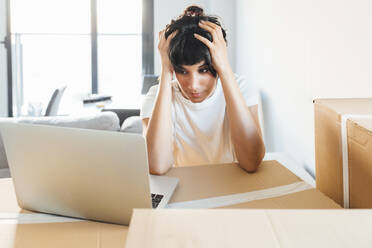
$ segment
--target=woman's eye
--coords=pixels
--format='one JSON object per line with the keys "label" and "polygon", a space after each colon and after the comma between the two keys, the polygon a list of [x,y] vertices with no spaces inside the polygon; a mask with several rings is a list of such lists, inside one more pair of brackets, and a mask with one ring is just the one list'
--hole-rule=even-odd
{"label": "woman's eye", "polygon": [[208,72],[208,69],[206,68],[200,70],[201,73],[204,73]]}

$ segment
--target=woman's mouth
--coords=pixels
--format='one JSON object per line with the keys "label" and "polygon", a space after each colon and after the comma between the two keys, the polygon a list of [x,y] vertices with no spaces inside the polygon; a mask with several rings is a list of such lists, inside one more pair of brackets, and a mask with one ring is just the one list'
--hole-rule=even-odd
{"label": "woman's mouth", "polygon": [[191,97],[194,98],[200,98],[201,97],[201,93],[190,93]]}

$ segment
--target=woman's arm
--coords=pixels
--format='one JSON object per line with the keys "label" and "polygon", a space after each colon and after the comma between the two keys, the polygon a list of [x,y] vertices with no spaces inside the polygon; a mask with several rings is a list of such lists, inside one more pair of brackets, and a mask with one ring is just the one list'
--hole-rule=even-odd
{"label": "woman's arm", "polygon": [[265,152],[265,148],[260,129],[257,114],[256,107],[247,107],[243,96],[236,81],[228,60],[226,43],[222,34],[221,27],[213,23],[203,21],[198,25],[212,34],[213,42],[197,34],[194,34],[196,38],[205,44],[209,49],[212,59],[212,63],[220,78],[226,102],[226,110],[231,132],[231,137],[239,164],[241,167],[250,172],[256,171],[264,156]]}
{"label": "woman's arm", "polygon": [[219,72],[220,77],[226,102],[226,110],[231,132],[232,142],[233,142],[237,158],[241,167],[250,172],[256,171],[265,154],[265,148],[259,124],[257,112],[257,105],[251,107],[247,107],[238,85],[235,79],[235,75],[230,71],[226,71],[224,72]]}
{"label": "woman's arm", "polygon": [[158,92],[151,117],[143,120],[143,133],[146,139],[147,143],[149,166],[150,173],[159,175],[167,172],[174,162],[173,153],[173,127],[171,117],[171,103],[172,95],[171,82],[173,74],[173,69],[168,57],[168,49],[170,40],[174,37],[175,33],[171,34],[166,40],[164,35],[165,31],[164,30],[159,33],[159,43],[158,47],[162,61],[162,72],[159,85]]}

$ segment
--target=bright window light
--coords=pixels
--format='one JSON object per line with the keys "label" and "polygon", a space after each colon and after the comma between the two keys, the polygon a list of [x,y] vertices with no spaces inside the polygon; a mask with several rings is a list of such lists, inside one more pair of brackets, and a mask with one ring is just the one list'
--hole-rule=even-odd
{"label": "bright window light", "polygon": [[[92,92],[92,80],[91,5],[94,1],[86,0],[10,0],[11,17],[13,88],[13,111],[15,116],[27,114],[27,107],[31,104],[42,104],[44,111],[54,90],[62,86],[67,85],[60,107],[60,114],[69,114],[71,110],[82,107],[82,98]],[[111,95],[113,99],[113,106],[117,108],[140,108],[142,80],[142,1],[116,0],[97,0],[97,32],[98,90],[99,94]]]}
{"label": "bright window light", "polygon": [[47,34],[54,33],[79,33],[90,34],[90,0],[10,0],[11,12],[11,27],[12,33],[43,33]]}

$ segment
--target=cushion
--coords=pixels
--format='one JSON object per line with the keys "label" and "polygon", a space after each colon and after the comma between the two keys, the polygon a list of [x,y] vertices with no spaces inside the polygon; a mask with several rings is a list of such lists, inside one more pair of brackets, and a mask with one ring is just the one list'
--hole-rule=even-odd
{"label": "cushion", "polygon": [[31,117],[24,117],[16,118],[18,123],[24,123],[45,125],[49,125],[65,127],[72,127],[79,128],[100,130],[119,131],[120,129],[119,123],[119,119],[115,113],[111,112],[101,112],[93,115],[65,116],[54,116],[37,118]]}
{"label": "cushion", "polygon": [[129,117],[124,121],[122,126],[121,129],[122,132],[133,133],[142,134],[142,122],[139,116],[133,116]]}
{"label": "cushion", "polygon": [[[5,118],[0,118],[0,123],[8,122],[13,123],[24,123],[45,125],[49,125],[65,127],[69,127],[100,130],[116,131],[120,131],[119,118],[115,113],[107,111],[108,112],[102,112],[92,115],[93,114],[82,116],[61,116],[39,117],[27,117]],[[8,164],[0,132],[0,169],[8,168]]]}

